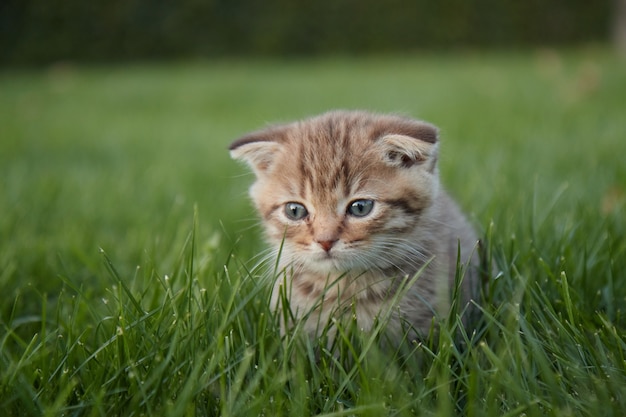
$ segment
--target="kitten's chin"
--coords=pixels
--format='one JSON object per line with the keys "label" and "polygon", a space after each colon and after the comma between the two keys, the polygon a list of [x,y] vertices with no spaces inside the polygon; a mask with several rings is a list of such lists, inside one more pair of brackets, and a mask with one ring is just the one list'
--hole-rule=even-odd
{"label": "kitten's chin", "polygon": [[316,253],[301,259],[301,263],[304,269],[310,272],[325,275],[339,275],[347,273],[347,272],[362,269],[352,261],[347,259],[342,258],[341,254],[331,252],[330,254],[324,253]]}
{"label": "kitten's chin", "polygon": [[344,274],[348,272],[349,270],[333,263],[327,262],[307,262],[304,266],[305,270],[310,273],[318,274],[324,276],[339,276]]}

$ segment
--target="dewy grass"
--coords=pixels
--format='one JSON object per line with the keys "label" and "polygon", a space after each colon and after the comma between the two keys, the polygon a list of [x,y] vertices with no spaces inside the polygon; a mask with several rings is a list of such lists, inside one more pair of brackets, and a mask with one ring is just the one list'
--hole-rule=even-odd
{"label": "dewy grass", "polygon": [[[625,154],[626,74],[624,63],[602,50],[564,52],[326,60],[304,62],[191,64],[0,73],[0,414],[10,416],[215,415],[434,416],[622,416],[626,407],[626,259],[625,172],[620,156]],[[461,319],[468,313],[459,303],[421,339],[390,350],[384,343],[384,316],[372,333],[362,333],[354,322],[338,323],[333,345],[305,337],[298,328],[282,336],[280,326],[283,312],[273,313],[268,304],[274,273],[248,267],[263,247],[244,190],[248,181],[227,157],[226,145],[240,134],[267,121],[289,120],[336,107],[399,111],[434,122],[442,128],[441,170],[444,184],[456,195],[481,232],[485,265],[496,264],[481,298],[471,304],[477,312],[472,326]]]}

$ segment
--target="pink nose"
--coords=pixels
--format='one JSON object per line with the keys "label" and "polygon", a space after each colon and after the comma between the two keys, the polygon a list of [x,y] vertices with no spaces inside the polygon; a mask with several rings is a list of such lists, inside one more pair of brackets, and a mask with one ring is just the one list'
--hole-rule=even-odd
{"label": "pink nose", "polygon": [[322,241],[318,241],[318,244],[327,252],[329,252],[337,240],[326,240]]}

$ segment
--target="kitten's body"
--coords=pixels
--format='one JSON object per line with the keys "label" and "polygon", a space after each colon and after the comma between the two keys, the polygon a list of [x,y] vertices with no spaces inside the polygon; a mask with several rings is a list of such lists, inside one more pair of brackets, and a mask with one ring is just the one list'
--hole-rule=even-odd
{"label": "kitten's body", "polygon": [[269,241],[280,255],[279,265],[286,273],[275,282],[272,304],[277,308],[285,298],[296,317],[306,317],[305,329],[313,334],[331,319],[354,314],[359,327],[369,329],[379,315],[391,314],[387,329],[396,336],[407,323],[418,332],[427,331],[436,313],[445,313],[454,283],[459,242],[462,263],[469,265],[462,285],[462,301],[474,296],[477,256],[473,256],[477,240],[474,232],[456,205],[439,185],[437,166],[437,130],[429,124],[405,118],[359,112],[337,111],[287,125],[274,127],[245,136],[231,145],[231,154],[250,163],[258,178],[249,192],[263,220]]}

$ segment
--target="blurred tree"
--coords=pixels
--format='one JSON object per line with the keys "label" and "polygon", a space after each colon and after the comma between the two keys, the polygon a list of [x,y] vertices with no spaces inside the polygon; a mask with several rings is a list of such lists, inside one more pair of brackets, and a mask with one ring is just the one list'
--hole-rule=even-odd
{"label": "blurred tree", "polygon": [[[267,0],[262,2],[250,0],[1,0],[0,5],[0,65],[38,65],[63,60],[89,61],[156,59],[254,54],[261,55],[392,52],[453,47],[510,47],[536,45],[549,46],[594,41],[609,41],[611,11],[623,10],[625,0],[597,0],[591,4],[588,0],[527,0],[518,2],[495,0],[319,0],[315,1]],[[615,13],[614,34],[616,40],[625,38],[624,12]]]}
{"label": "blurred tree", "polygon": [[626,56],[626,0],[615,0],[615,7],[613,15],[614,16],[613,23],[613,41],[619,53]]}

